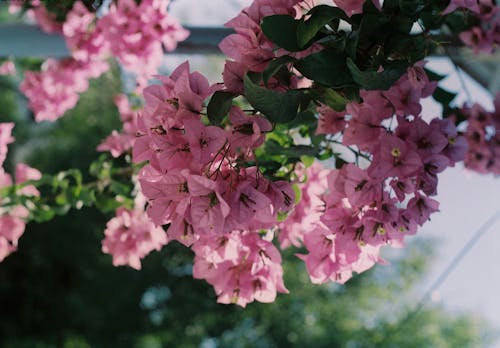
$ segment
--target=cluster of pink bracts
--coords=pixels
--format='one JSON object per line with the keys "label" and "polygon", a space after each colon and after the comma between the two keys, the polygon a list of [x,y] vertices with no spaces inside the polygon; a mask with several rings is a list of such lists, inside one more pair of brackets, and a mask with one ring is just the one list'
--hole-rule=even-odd
{"label": "cluster of pink bracts", "polygon": [[[7,256],[17,249],[18,241],[24,232],[26,223],[25,220],[28,216],[29,212],[24,206],[16,206],[7,208],[9,198],[0,198],[0,262]],[[0,189],[13,185],[11,176],[5,172],[3,165],[7,155],[7,145],[15,140],[11,134],[14,124],[12,123],[0,123]],[[16,184],[22,183],[29,180],[39,180],[41,177],[41,172],[22,163],[18,163],[15,170]],[[18,194],[29,196],[40,195],[35,187],[31,185],[27,185],[20,190]]]}
{"label": "cluster of pink bracts", "polygon": [[[161,84],[144,88],[145,105],[139,113],[134,112],[124,94],[115,98],[124,126],[123,133],[114,132],[98,148],[117,157],[132,149],[134,162],[147,162],[137,177],[141,188],[133,209],[119,208],[115,217],[108,222],[102,247],[103,251],[112,255],[114,264],[141,268],[141,259],[153,250],[159,250],[173,239],[191,248],[195,254],[192,276],[205,280],[213,286],[220,302],[244,306],[251,301],[273,302],[278,292],[286,293],[280,252],[272,242],[276,236],[282,248],[304,246],[308,253],[301,255],[313,283],[342,282],[382,261],[379,255],[381,246],[403,247],[405,237],[414,234],[438,208],[438,202],[430,197],[437,194],[438,174],[464,158],[467,166],[477,171],[499,174],[500,96],[496,100],[496,112],[487,112],[477,105],[462,109],[470,122],[464,136],[460,136],[451,119],[423,120],[421,101],[433,93],[437,83],[429,81],[421,62],[410,69],[387,91],[361,91],[362,103],[351,102],[342,113],[323,105],[318,108],[319,121],[316,133],[326,135],[325,145],[357,155],[340,169],[326,169],[317,163],[308,168],[297,164],[295,172],[297,178],[307,177],[306,182],[296,181],[301,193],[298,198],[290,182],[269,180],[262,174],[253,152],[263,144],[273,125],[263,116],[231,107],[226,127],[209,126],[201,121],[206,102],[217,90],[243,93],[243,76],[249,71],[262,72],[270,60],[283,55],[306,56],[321,49],[318,45],[297,54],[278,49],[263,35],[260,24],[264,17],[276,14],[298,15],[315,4],[311,1],[289,0],[257,0],[226,24],[237,32],[223,40],[220,47],[227,57],[223,76],[224,84],[210,85],[205,77],[182,64],[168,77],[160,77]],[[77,2],[62,26],[50,30],[62,30],[73,53],[71,60],[46,62],[43,73],[28,73],[23,87],[36,111],[38,120],[55,118],[76,103],[78,93],[86,89],[88,78],[97,76],[107,69],[102,57],[112,52],[125,67],[145,77],[155,72],[161,58],[162,45],[170,50],[187,35],[165,12],[167,0],[147,0],[138,5],[132,0],[119,0],[104,17],[98,20]],[[498,31],[496,6],[489,10],[489,1],[451,1],[445,13],[464,7],[488,21],[494,37]],[[14,221],[20,226],[8,235],[0,235],[0,260],[14,248],[24,226],[15,214],[16,208],[0,217],[0,224]],[[363,1],[338,1],[334,3],[349,15],[362,12]],[[8,124],[0,126],[0,165],[3,161],[12,126]],[[286,87],[271,79],[268,85],[280,90],[297,88],[307,83],[297,75]],[[6,174],[0,171],[0,187],[7,185]],[[79,76],[79,66],[89,64]],[[28,176],[17,174],[18,183]],[[39,174],[31,169],[29,179]],[[80,77],[71,80],[66,73]],[[51,21],[43,16],[45,25]]]}
{"label": "cluster of pink bracts", "polygon": [[478,104],[471,106],[463,106],[462,113],[466,116],[468,123],[465,135],[469,145],[469,149],[466,155],[464,164],[468,168],[477,172],[485,174],[493,173],[495,175],[500,175],[500,92],[496,97],[494,101],[495,110],[491,113]]}
{"label": "cluster of pink bracts", "polygon": [[55,120],[62,116],[64,112],[74,107],[79,99],[79,94],[87,90],[89,79],[98,77],[109,69],[107,59],[111,56],[115,57],[126,69],[136,74],[138,83],[143,86],[151,75],[155,74],[161,64],[164,52],[164,48],[169,51],[174,50],[178,42],[184,40],[189,33],[179,25],[177,21],[168,15],[167,8],[169,0],[143,0],[139,6],[134,0],[120,0],[115,4],[111,5],[107,14],[97,19],[96,14],[89,12],[81,2],[76,1],[65,22],[61,24],[54,22],[51,16],[40,2],[35,3],[34,17],[44,30],[51,32],[59,32],[63,34],[73,57],[57,61],[51,59],[44,63],[41,72],[27,72],[20,88],[28,98],[30,107],[34,112],[36,121]]}
{"label": "cluster of pink bracts", "polygon": [[[436,194],[437,174],[464,157],[466,149],[465,139],[458,136],[452,121],[435,119],[429,124],[420,117],[421,108],[420,99],[431,95],[436,85],[429,81],[421,65],[414,66],[388,92],[362,92],[363,104],[349,103],[346,112],[338,113],[324,106],[319,109],[320,119],[317,133],[328,134],[329,139],[346,147],[356,146],[371,162],[364,170],[351,163],[338,170],[320,169],[317,164],[304,171],[309,179],[302,186],[302,199],[293,207],[293,191],[288,183],[271,183],[261,175],[258,167],[246,168],[238,164],[252,158],[254,149],[262,144],[265,133],[271,131],[271,125],[259,115],[247,115],[239,108],[233,106],[229,115],[230,125],[225,128],[204,125],[200,120],[204,101],[215,91],[201,75],[190,72],[185,63],[159,86],[150,86],[144,90],[145,108],[137,122],[137,138],[133,146],[134,160],[150,162],[139,175],[142,191],[149,201],[147,213],[156,225],[168,225],[167,236],[189,246],[195,251],[194,277],[206,279],[214,287],[221,303],[234,302],[243,306],[252,301],[273,301],[277,292],[286,292],[282,279],[281,259],[277,250],[270,241],[276,233],[282,247],[304,245],[309,254],[300,256],[305,262],[312,281],[318,284],[330,280],[345,282],[355,272],[361,272],[380,262],[379,251],[382,245],[402,246],[405,235],[412,235],[438,208],[438,202],[428,197]],[[227,61],[224,76],[224,90],[239,92],[243,90],[242,77],[248,71],[262,71],[269,59],[290,52],[283,51],[276,53],[271,42],[263,36],[258,24],[263,17],[274,14],[296,14],[298,1],[257,1],[228,24],[237,31],[221,43],[222,51],[234,60]],[[279,212],[288,214],[288,219],[277,225],[276,218]]]}

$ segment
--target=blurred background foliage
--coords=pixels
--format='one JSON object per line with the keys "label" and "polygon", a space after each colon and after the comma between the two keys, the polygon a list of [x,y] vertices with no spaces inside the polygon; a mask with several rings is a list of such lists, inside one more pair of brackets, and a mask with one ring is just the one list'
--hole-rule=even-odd
{"label": "blurred background foliage", "polygon": [[[30,224],[20,241],[19,250],[0,263],[0,347],[62,347],[67,348],[100,347],[201,347],[347,347],[486,347],[497,335],[486,322],[473,313],[450,313],[438,303],[427,304],[422,310],[409,316],[420,295],[416,292],[432,260],[434,243],[416,239],[405,251],[403,256],[394,256],[390,266],[379,266],[353,279],[343,286],[334,284],[315,286],[310,283],[303,265],[290,250],[284,253],[285,283],[290,291],[290,295],[282,295],[272,304],[253,303],[244,309],[235,306],[219,305],[210,286],[191,277],[192,252],[175,242],[147,257],[140,272],[126,267],[113,267],[110,256],[100,251],[106,221],[112,216],[104,216],[92,208],[76,211],[43,224]],[[12,163],[22,160],[46,173],[55,173],[63,169],[78,168],[85,172],[96,155],[96,145],[119,124],[119,117],[112,98],[121,90],[118,69],[114,68],[111,72],[92,82],[91,88],[81,98],[76,108],[54,123],[35,124],[16,88],[16,78],[0,77],[0,121],[16,121],[14,136],[18,139],[10,148],[7,169],[13,169]],[[18,67],[37,65],[34,61],[18,62]]]}

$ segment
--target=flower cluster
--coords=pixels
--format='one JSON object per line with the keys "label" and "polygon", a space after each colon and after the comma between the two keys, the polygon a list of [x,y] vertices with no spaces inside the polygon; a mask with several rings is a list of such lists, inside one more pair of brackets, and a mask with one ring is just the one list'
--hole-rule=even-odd
{"label": "flower cluster", "polygon": [[[149,199],[147,213],[156,225],[169,225],[167,233],[170,240],[174,239],[198,251],[215,242],[218,238],[237,239],[250,245],[261,245],[264,251],[272,247],[256,241],[259,236],[259,231],[269,229],[275,225],[278,214],[289,210],[294,200],[294,193],[289,183],[282,181],[273,182],[265,178],[255,166],[245,166],[247,161],[254,159],[253,150],[264,143],[265,133],[272,130],[271,124],[260,115],[247,115],[239,107],[233,106],[229,113],[229,125],[224,129],[217,126],[207,126],[202,121],[201,114],[204,100],[220,86],[209,86],[207,79],[198,73],[190,73],[188,64],[184,63],[174,71],[170,77],[161,79],[162,84],[147,87],[144,91],[145,107],[138,119],[138,135],[133,148],[134,161],[141,162],[146,160],[150,163],[142,169],[138,178],[144,195]],[[206,279],[214,285],[219,295],[219,300],[225,302],[229,297],[242,304],[268,295],[258,295],[262,288],[256,285],[263,276],[275,281],[276,291],[284,291],[278,281],[279,267],[271,266],[255,269],[249,265],[258,261],[253,253],[247,255],[247,247],[240,246],[236,254],[220,261],[227,267],[235,268],[234,276],[249,272],[245,281],[234,279],[232,295],[228,295],[227,284],[214,284],[227,278],[216,276]],[[211,260],[213,251],[196,254],[198,262],[215,263]],[[268,262],[275,263],[276,259],[273,255]]]}
{"label": "flower cluster", "polygon": [[[294,16],[301,14],[301,6],[309,6],[308,1],[296,0],[257,0],[224,25],[234,29],[236,33],[229,35],[223,39],[219,46],[221,50],[226,56],[233,60],[227,60],[224,69],[223,78],[226,89],[232,92],[239,93],[243,93],[243,77],[247,71],[261,72],[265,69],[271,59],[291,53],[283,49],[277,51],[274,44],[263,34],[260,23],[264,17],[273,15],[282,14]],[[306,55],[312,52],[316,48],[312,48],[304,52],[295,53],[291,55],[299,57]],[[290,82],[290,87],[296,87],[297,80]]]}
{"label": "flower cluster", "polygon": [[134,0],[120,0],[116,4],[112,4],[107,15],[100,19],[97,26],[102,32],[105,40],[109,45],[111,52],[125,68],[137,74],[139,84],[144,85],[150,77],[156,73],[162,61],[163,55],[163,47],[168,51],[174,50],[178,42],[186,39],[189,34],[187,30],[183,29],[176,20],[168,15],[167,8],[170,0],[142,0],[138,6]]}
{"label": "flower cluster", "polygon": [[330,171],[326,169],[320,164],[316,162],[306,169],[300,168],[296,169],[296,173],[300,180],[305,182],[296,184],[300,187],[300,199],[293,209],[288,215],[286,219],[277,226],[279,231],[278,238],[281,248],[284,249],[292,245],[296,247],[300,247],[303,241],[304,235],[313,230],[324,210],[324,203],[321,198],[328,187],[327,176]]}
{"label": "flower cluster", "polygon": [[[383,245],[403,246],[405,236],[414,234],[438,208],[438,202],[431,198],[437,193],[438,174],[463,159],[467,146],[465,138],[459,135],[451,119],[426,121],[422,117],[421,99],[432,95],[438,83],[430,81],[421,63],[415,64],[386,91],[360,90],[360,102],[351,101],[343,111],[336,111],[325,105],[319,105],[316,134],[326,136],[323,145],[337,153],[339,148],[355,155],[353,160],[330,171],[315,163],[307,169],[294,165],[296,177],[307,180],[297,183],[302,195],[295,206],[294,191],[288,182],[273,182],[264,177],[257,166],[249,166],[248,162],[259,163],[254,151],[265,142],[265,133],[274,131],[269,121],[257,113],[249,115],[236,106],[230,107],[224,127],[208,125],[202,114],[204,101],[217,90],[245,95],[244,74],[264,72],[270,61],[285,55],[298,59],[321,51],[321,47],[314,44],[299,53],[280,49],[263,34],[260,23],[266,15],[285,14],[297,18],[309,3],[295,0],[256,0],[226,25],[237,31],[222,41],[220,48],[231,59],[225,62],[223,85],[210,86],[205,78],[197,73],[190,73],[186,63],[177,68],[168,79],[161,76],[161,85],[147,87],[144,91],[145,106],[136,123],[137,138],[133,146],[134,161],[148,163],[138,176],[142,191],[148,200],[147,214],[157,226],[166,225],[168,237],[191,247],[195,254],[194,277],[204,279],[214,286],[219,302],[244,305],[255,300],[266,302],[273,301],[278,292],[286,292],[282,279],[281,256],[272,243],[272,233],[276,231],[282,248],[304,245],[308,253],[298,256],[304,260],[312,282],[321,283],[331,280],[343,283],[355,272],[359,273],[382,261],[378,253]],[[286,86],[271,77],[265,87],[283,92],[303,87],[299,75],[294,75]],[[336,5],[351,16],[362,11],[362,2],[335,1]],[[381,4],[375,0],[374,5],[380,10]]]}
{"label": "flower cluster", "polygon": [[0,75],[11,76],[15,75],[16,73],[16,69],[13,61],[9,60],[7,60],[0,64]]}
{"label": "flower cluster", "polygon": [[[38,0],[31,0],[29,1],[31,8],[27,14],[29,18],[35,21],[40,28],[44,31],[48,33],[62,33],[62,24],[56,20],[56,14],[50,13],[44,5],[42,1]],[[21,9],[21,2],[18,3],[14,2],[9,6],[9,12],[14,13]]]}
{"label": "flower cluster", "polygon": [[[422,116],[422,99],[434,94],[437,84],[429,78],[420,59],[427,54],[427,33],[412,34],[411,23],[428,9],[437,16],[479,16],[485,39],[461,37],[482,49],[498,42],[498,8],[486,0],[426,3],[413,19],[408,3],[334,0],[335,8],[323,5],[308,13],[316,4],[310,0],[256,0],[226,25],[236,32],[223,40],[220,47],[227,57],[221,84],[211,85],[199,72],[191,72],[187,62],[180,65],[169,77],[158,76],[159,83],[143,89],[144,105],[136,111],[124,94],[114,98],[124,127],[123,133],[113,132],[97,149],[117,157],[132,148],[133,161],[142,167],[137,177],[141,190],[132,209],[121,207],[107,225],[101,250],[113,256],[113,264],[141,269],[141,259],[154,249],[158,250],[174,239],[194,251],[193,276],[212,284],[220,302],[245,306],[252,301],[273,302],[278,293],[286,293],[280,252],[273,243],[275,233],[281,248],[304,247],[306,252],[298,256],[304,261],[312,283],[343,282],[383,261],[380,256],[382,246],[399,247],[438,211],[439,203],[431,197],[437,195],[438,174],[466,157],[467,167],[499,174],[500,94],[496,100],[496,112],[490,113],[475,105],[461,110],[469,119],[465,138],[459,134],[452,118],[431,118]],[[112,54],[143,83],[159,68],[164,48],[170,50],[188,34],[167,13],[168,0],[116,0],[99,20],[80,2],[75,3],[61,29],[73,58],[57,62],[48,60],[42,73],[28,73],[22,87],[37,112],[37,119],[54,119],[77,102],[79,93],[88,88],[88,79],[104,72],[108,68],[102,57]],[[12,126],[0,126],[0,163],[4,160]],[[397,24],[402,46],[387,44],[391,38],[380,32]],[[335,159],[335,169],[326,169],[317,163],[305,168],[311,157]],[[3,214],[16,222],[28,211],[15,208]],[[17,226],[16,235],[4,237],[9,253],[22,232]],[[18,182],[37,176],[19,166]],[[272,33],[283,25],[292,39]],[[365,21],[363,10],[381,13]],[[407,54],[405,46],[420,46],[414,54]],[[24,194],[37,194],[33,187],[23,187]],[[351,24],[351,32],[343,31],[343,24]],[[370,25],[379,31],[373,38]],[[399,10],[405,20],[398,22]],[[11,178],[3,175],[0,179],[6,182]]]}
{"label": "flower cluster", "polygon": [[266,303],[274,302],[277,292],[288,293],[283,283],[283,272],[280,253],[271,242],[261,238],[257,233],[234,231],[221,236],[213,235],[197,242],[193,247],[195,254],[193,273],[193,277],[199,279],[205,279],[209,284],[213,285],[220,303],[234,303],[244,307],[255,300]]}
{"label": "flower cluster", "polygon": [[437,193],[438,173],[463,158],[466,148],[465,138],[458,136],[455,126],[450,120],[433,119],[429,124],[420,117],[421,108],[418,101],[432,92],[434,84],[429,81],[420,64],[409,70],[389,91],[361,91],[362,103],[349,103],[345,115],[321,108],[323,120],[318,131],[334,130],[338,133],[328,135],[332,142],[349,148],[370,161],[364,169],[352,163],[345,164],[340,169],[331,171],[327,176],[328,189],[323,198],[325,204],[324,213],[314,228],[303,236],[305,246],[310,253],[301,257],[305,262],[312,282],[321,283],[329,280],[344,282],[350,278],[353,272],[361,272],[373,266],[374,262],[381,262],[379,251],[382,245],[403,246],[405,236],[415,234],[419,225],[423,225],[438,208],[438,202],[429,197]]}
{"label": "flower cluster", "polygon": [[468,1],[464,0],[451,1],[449,6],[445,12],[449,12],[458,8],[464,8],[470,10],[478,23],[469,30],[460,33],[459,37],[466,45],[474,49],[475,53],[483,52],[486,53],[492,53],[495,47],[500,44],[500,8],[496,6],[495,1],[489,0],[472,0]]}
{"label": "flower cluster", "polygon": [[70,58],[59,60],[49,59],[44,62],[41,72],[27,71],[21,84],[20,89],[26,96],[29,100],[29,106],[35,113],[35,119],[37,122],[46,121],[54,121],[60,117],[68,110],[74,107],[77,103],[79,99],[79,94],[87,90],[89,86],[89,79],[98,77],[104,72],[108,70],[109,66],[106,61],[99,61],[83,62]]}
{"label": "flower cluster", "polygon": [[[25,229],[25,219],[29,216],[29,211],[23,206],[9,206],[9,197],[0,197],[0,262],[11,253],[17,249],[18,242]],[[13,185],[11,176],[5,172],[3,166],[7,153],[7,145],[15,140],[11,134],[14,124],[12,123],[0,123],[0,189]],[[41,177],[41,172],[22,163],[18,163],[15,170],[16,184],[22,183],[29,180],[39,180]],[[34,186],[29,185],[22,188],[18,193],[27,196],[38,196],[39,192]]]}
{"label": "flower cluster", "polygon": [[456,10],[457,9],[467,9],[475,13],[479,13],[480,9],[479,2],[484,3],[482,2],[487,3],[485,1],[477,0],[451,0],[449,4],[445,10],[444,10],[443,14],[447,14],[452,12]]}
{"label": "flower cluster", "polygon": [[491,173],[495,175],[500,175],[500,94],[497,94],[494,103],[496,109],[492,112],[487,111],[477,103],[472,106],[464,106],[461,111],[467,117],[467,128],[465,132],[465,136],[469,145],[469,149],[466,155],[464,163],[467,168],[485,174]]}
{"label": "flower cluster", "polygon": [[[184,40],[188,34],[174,19],[168,16],[167,7],[169,0],[143,0],[139,6],[132,0],[118,0],[116,5],[112,5],[104,17],[98,18],[84,6],[81,1],[76,1],[66,17],[66,21],[61,24],[61,31],[72,54],[71,58],[58,62],[51,60],[46,62],[41,72],[27,72],[21,89],[28,98],[30,107],[34,112],[36,121],[54,120],[60,117],[69,109],[74,107],[79,98],[79,94],[87,90],[89,78],[96,78],[109,69],[106,59],[112,54],[128,69],[136,73],[139,82],[142,86],[159,68],[163,55],[163,47],[169,51],[175,49],[177,42]],[[40,3],[34,8],[35,13],[48,10]],[[50,19],[48,14],[42,18]]]}
{"label": "flower cluster", "polygon": [[128,265],[133,268],[139,270],[141,269],[141,259],[154,250],[159,250],[168,242],[167,237],[164,231],[161,227],[156,227],[147,217],[144,210],[146,201],[142,195],[138,194],[135,200],[135,205],[133,209],[127,209],[123,207],[118,208],[115,217],[108,221],[105,232],[105,238],[102,242],[102,252],[113,255],[113,265],[117,266],[122,265]]}

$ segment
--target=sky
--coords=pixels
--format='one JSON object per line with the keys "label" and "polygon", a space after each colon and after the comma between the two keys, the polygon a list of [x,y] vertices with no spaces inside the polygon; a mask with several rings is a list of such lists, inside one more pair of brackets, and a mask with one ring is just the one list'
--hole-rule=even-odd
{"label": "sky", "polygon": [[[458,253],[484,222],[500,210],[500,178],[496,179],[492,176],[481,175],[465,170],[460,164],[440,174],[437,200],[440,202],[440,212],[433,215],[431,221],[424,225],[419,234],[424,237],[431,237],[439,241],[437,249],[437,258],[420,289],[416,289],[417,297],[422,296],[442,273]],[[455,311],[470,310],[481,314],[500,330],[500,271],[495,269],[500,245],[500,220],[495,223],[461,260],[455,269],[438,289],[433,293],[432,300],[441,302],[449,309]],[[185,24],[205,26],[219,26],[238,13],[244,5],[248,5],[251,0],[211,0],[207,3],[196,0],[175,0],[170,11]],[[427,66],[435,71],[450,75],[441,85],[451,91],[462,91],[455,101],[459,106],[464,102],[477,102],[490,110],[492,106],[492,96],[473,80],[463,75],[470,97],[474,100],[468,100],[467,95],[462,89],[462,84],[453,65],[446,58],[431,58]],[[425,101],[424,115],[436,115],[440,112],[439,107],[431,102]],[[500,348],[500,341],[493,347]]]}
{"label": "sky", "polygon": [[[421,235],[440,238],[441,244],[438,249],[438,258],[425,286],[429,287],[455,257],[460,250],[485,222],[500,211],[500,178],[495,178],[491,175],[480,175],[457,166],[440,174],[437,199],[440,203],[440,212],[432,216],[432,220],[423,227]],[[457,310],[472,310],[482,313],[490,322],[500,329],[500,271],[495,269],[500,243],[500,219],[497,219],[461,261],[457,267],[434,295],[448,307]],[[455,102],[460,105],[464,102],[476,102],[491,110],[492,106],[492,97],[485,89],[462,73],[472,101],[468,100],[468,96],[461,87],[461,82],[453,65],[445,58],[435,58],[430,60],[428,67],[440,72],[450,74],[442,86],[448,90],[461,91]],[[494,347],[500,347],[499,341]]]}

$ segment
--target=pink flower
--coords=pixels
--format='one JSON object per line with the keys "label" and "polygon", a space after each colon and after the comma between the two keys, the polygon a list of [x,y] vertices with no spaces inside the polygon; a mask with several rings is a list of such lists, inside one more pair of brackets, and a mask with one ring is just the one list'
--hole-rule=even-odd
{"label": "pink flower", "polygon": [[417,173],[422,167],[422,163],[420,157],[413,148],[414,144],[409,141],[404,141],[396,136],[385,134],[381,139],[380,144],[374,152],[374,159],[368,171],[373,178],[381,178],[394,176],[402,179],[407,178]]}
{"label": "pink flower", "polygon": [[412,141],[417,147],[417,152],[421,155],[437,154],[443,151],[448,144],[448,141],[441,129],[439,124],[435,122],[429,125],[419,117],[417,117],[412,121],[400,119],[397,130],[397,134],[399,138]]}
{"label": "pink flower", "polygon": [[[23,163],[17,163],[15,170],[16,183],[22,183],[27,181],[32,180],[36,181],[41,179],[42,175],[40,171],[27,165]],[[39,196],[40,192],[32,185],[29,185],[17,192],[23,195],[30,196]]]}
{"label": "pink flower", "polygon": [[224,227],[225,221],[228,216],[230,211],[230,207],[221,195],[215,182],[201,176],[192,175],[187,178],[189,194],[191,198],[190,209],[191,223],[196,233],[201,234],[205,233],[220,234],[224,233]]}
{"label": "pink flower", "polygon": [[25,224],[22,220],[8,214],[0,215],[0,262],[4,260],[8,255],[17,250],[18,241],[24,232]]}
{"label": "pink flower", "polygon": [[11,60],[7,60],[0,64],[0,75],[12,76],[16,74],[16,69],[14,64]]}
{"label": "pink flower", "polygon": [[56,21],[56,17],[54,13],[49,12],[41,2],[36,1],[32,1],[32,3],[35,7],[29,11],[29,15],[31,15],[42,30],[48,33],[62,33],[62,23]]}
{"label": "pink flower", "polygon": [[371,178],[366,170],[363,170],[352,164],[343,165],[339,175],[344,177],[344,192],[351,205],[355,207],[360,207],[365,205],[369,205],[380,199],[382,192],[382,183]]}
{"label": "pink flower", "polygon": [[226,60],[225,67],[224,65],[223,80],[224,84],[227,90],[234,93],[242,94],[244,90],[243,81],[243,77],[247,71],[246,66],[240,63],[232,61]]}
{"label": "pink flower", "polygon": [[138,132],[137,125],[137,114],[131,107],[127,98],[123,93],[115,97],[115,104],[118,108],[123,127],[122,134],[115,130],[97,147],[97,151],[109,151],[113,157],[118,157],[128,150],[132,149],[134,143]]}
{"label": "pink flower", "polygon": [[256,149],[264,143],[265,137],[265,133],[272,131],[272,126],[270,122],[260,115],[248,116],[238,107],[233,106],[231,109],[229,115],[229,119],[232,125],[232,131],[229,140],[229,146],[233,153],[241,152],[241,153],[246,154],[250,150]]}
{"label": "pink flower", "polygon": [[357,13],[362,13],[362,9],[364,2],[364,0],[334,0],[335,4],[340,8],[343,10],[350,16]]}
{"label": "pink flower", "polygon": [[6,146],[14,141],[14,139],[12,136],[12,130],[14,127],[14,123],[10,122],[8,123],[0,123],[0,167],[2,167],[7,155],[8,150]]}
{"label": "pink flower", "polygon": [[193,278],[204,279],[213,286],[220,303],[233,303],[244,307],[255,300],[266,303],[274,301],[278,292],[284,293],[288,292],[283,283],[283,270],[281,266],[281,255],[273,244],[260,238],[257,232],[249,231],[234,231],[226,235],[200,240],[193,247],[196,256],[193,271]]}
{"label": "pink flower", "polygon": [[160,250],[168,241],[165,233],[161,227],[155,227],[153,223],[148,219],[144,211],[144,201],[142,197],[138,196],[136,200],[134,209],[130,210],[123,207],[117,209],[115,217],[108,221],[105,232],[105,238],[102,242],[102,251],[113,256],[113,266],[127,265],[138,270],[141,270],[141,259],[143,258],[153,250]]}
{"label": "pink flower", "polygon": [[343,139],[343,143],[347,145],[356,145],[363,150],[368,150],[377,144],[384,129],[380,125],[380,120],[375,110],[374,110],[367,104],[358,104],[352,103],[347,106],[347,111],[353,118],[347,122],[348,127],[344,130]]}
{"label": "pink flower", "polygon": [[135,140],[135,135],[122,134],[115,130],[113,130],[111,135],[110,135],[97,147],[97,151],[109,151],[113,157],[117,158],[128,150],[131,149]]}
{"label": "pink flower", "polygon": [[97,19],[95,14],[88,11],[88,9],[80,2],[75,2],[74,6],[68,14],[62,28],[65,39],[68,47],[71,49],[73,58],[77,60],[86,62],[94,59],[98,59],[100,55],[104,54],[107,49],[108,43],[104,39],[103,35],[99,27],[95,26]]}
{"label": "pink flower", "polygon": [[170,0],[151,0],[143,1],[138,5],[132,0],[119,0],[116,4],[112,4],[107,15],[98,21],[97,30],[102,32],[106,41],[110,43],[110,50],[127,69],[137,74],[140,81],[144,82],[155,74],[161,63],[163,55],[163,47],[170,52],[176,47],[178,42],[183,40],[189,35],[188,31],[182,28],[176,20],[168,16],[167,7]]}
{"label": "pink flower", "polygon": [[[354,14],[361,13],[362,13],[363,8],[364,0],[334,0],[335,5],[342,9],[343,10],[350,16]],[[372,2],[380,11],[381,7],[380,0],[372,0]]]}
{"label": "pink flower", "polygon": [[428,220],[431,214],[439,210],[439,203],[433,199],[423,196],[417,193],[414,198],[413,198],[408,202],[407,213],[408,218],[417,222],[421,226]]}
{"label": "pink flower", "polygon": [[66,59],[59,61],[49,59],[43,64],[41,72],[35,72],[29,71],[25,73],[25,77],[20,86],[20,90],[24,93],[29,100],[29,105],[35,114],[35,120],[38,122],[47,120],[53,121],[60,117],[68,110],[75,106],[79,98],[78,94],[87,90],[89,85],[88,80],[99,76],[110,68],[106,62],[96,61],[88,62],[84,63],[73,59]]}
{"label": "pink flower", "polygon": [[199,120],[185,120],[184,122],[185,130],[189,143],[190,152],[192,153],[194,160],[203,165],[208,163],[213,160],[216,155],[219,154],[226,142],[226,132],[219,127],[211,126],[206,127]]}
{"label": "pink flower", "polygon": [[319,114],[318,125],[316,130],[316,134],[335,134],[339,132],[343,131],[346,125],[346,111],[338,112],[333,110],[325,105],[321,105],[317,110]]}
{"label": "pink flower", "polygon": [[305,234],[313,230],[315,225],[319,223],[324,208],[324,204],[320,197],[326,190],[328,186],[326,177],[330,171],[322,167],[319,163],[316,162],[304,171],[308,181],[302,184],[298,184],[301,190],[301,197],[299,203],[295,205],[293,209],[288,215],[286,219],[278,225],[279,231],[278,239],[282,249],[286,248],[291,245],[299,247]]}
{"label": "pink flower", "polygon": [[[25,219],[29,216],[29,212],[24,206],[18,205],[0,213],[0,262],[7,256],[17,249],[18,242],[25,229]],[[12,179],[10,175],[6,173],[2,167],[7,151],[7,145],[15,140],[11,135],[12,128],[14,127],[14,123],[0,123],[0,188],[6,187],[12,185]],[[42,174],[37,170],[19,162],[16,167],[16,184],[24,182],[28,180],[39,180]],[[38,196],[39,192],[34,186],[28,185],[16,193],[27,196]],[[0,207],[2,202],[0,199]]]}
{"label": "pink flower", "polygon": [[478,0],[451,0],[450,3],[447,8],[443,11],[443,15],[448,14],[454,11],[458,8],[464,8],[476,13],[479,13],[480,8],[479,7]]}

